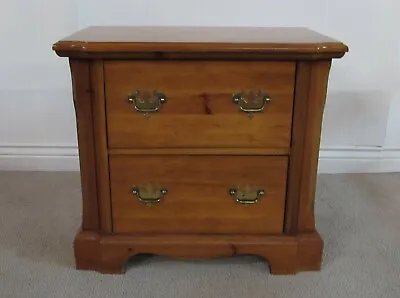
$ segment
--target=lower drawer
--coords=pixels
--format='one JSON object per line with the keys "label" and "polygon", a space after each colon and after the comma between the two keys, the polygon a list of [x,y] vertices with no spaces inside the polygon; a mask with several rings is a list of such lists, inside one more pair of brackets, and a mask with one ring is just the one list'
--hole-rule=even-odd
{"label": "lower drawer", "polygon": [[113,225],[114,232],[121,233],[209,233],[216,234],[243,233],[250,234],[281,233],[283,229],[287,166],[288,158],[284,156],[277,157],[259,156],[130,156],[116,155],[110,157],[111,192]]}

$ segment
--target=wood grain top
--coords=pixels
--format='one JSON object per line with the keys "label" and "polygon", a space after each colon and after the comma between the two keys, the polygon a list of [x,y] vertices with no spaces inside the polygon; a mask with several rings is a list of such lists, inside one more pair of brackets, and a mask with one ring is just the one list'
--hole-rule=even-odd
{"label": "wood grain top", "polygon": [[122,27],[107,26],[109,27],[88,27],[57,42],[52,46],[58,55],[70,57],[77,56],[115,57],[115,53],[228,53],[238,53],[245,54],[256,53],[260,54],[284,56],[302,55],[311,56],[311,59],[340,58],[348,51],[348,47],[343,43],[313,31],[306,28],[287,28],[235,27]]}

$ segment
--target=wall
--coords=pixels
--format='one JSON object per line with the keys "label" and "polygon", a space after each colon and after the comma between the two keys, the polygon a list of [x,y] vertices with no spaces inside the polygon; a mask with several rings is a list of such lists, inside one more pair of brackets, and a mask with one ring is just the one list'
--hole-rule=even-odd
{"label": "wall", "polygon": [[78,5],[73,1],[36,0],[32,1],[15,0],[2,2],[0,9],[0,116],[0,169],[77,169],[75,121],[71,95],[70,77],[67,62],[56,57],[51,50],[51,44],[61,36],[66,35],[78,28]]}
{"label": "wall", "polygon": [[341,0],[332,1],[316,0],[275,2],[263,0],[232,1],[222,0],[218,1],[206,0],[193,2],[181,0],[121,0],[117,1],[95,0],[80,1],[76,0],[62,1],[39,0],[27,2],[15,0],[0,12],[2,26],[0,37],[8,42],[2,46],[0,81],[0,168],[65,169],[77,169],[75,124],[70,90],[69,71],[66,59],[57,58],[49,49],[53,42],[77,29],[90,25],[180,25],[209,26],[306,26],[346,42],[351,49],[344,59],[334,61],[331,72],[321,144],[320,172],[400,171],[400,111],[400,36],[396,31],[400,24],[396,15],[400,8],[400,3],[395,0],[369,1]]}

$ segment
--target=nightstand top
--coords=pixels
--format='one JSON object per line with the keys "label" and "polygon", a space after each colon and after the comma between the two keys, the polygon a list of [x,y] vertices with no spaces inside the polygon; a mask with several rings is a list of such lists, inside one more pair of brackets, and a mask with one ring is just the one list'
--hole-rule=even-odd
{"label": "nightstand top", "polygon": [[117,27],[111,26],[103,27],[97,26],[87,28],[77,32],[59,41],[52,46],[59,56],[76,57],[102,57],[102,58],[123,56],[129,53],[151,53],[155,54],[182,53],[191,54],[195,53],[244,54],[257,54],[265,57],[298,58],[314,59],[341,58],[348,50],[347,46],[341,42],[305,28],[294,28],[284,27],[280,28],[242,27],[135,27]]}

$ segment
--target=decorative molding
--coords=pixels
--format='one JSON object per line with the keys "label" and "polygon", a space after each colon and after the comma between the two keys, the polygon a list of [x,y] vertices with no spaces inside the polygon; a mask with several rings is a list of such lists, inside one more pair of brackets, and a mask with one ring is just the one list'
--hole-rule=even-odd
{"label": "decorative molding", "polygon": [[319,162],[318,173],[368,173],[391,172],[400,172],[400,148],[365,147],[337,147],[335,148],[321,148],[319,158]]}
{"label": "decorative molding", "polygon": [[0,170],[3,171],[79,171],[79,167],[78,148],[75,146],[62,145],[50,146],[24,145],[0,145]]}
{"label": "decorative molding", "polygon": [[[319,162],[319,173],[361,173],[366,172],[370,173],[375,172],[400,172],[400,148],[362,147],[333,147],[331,148],[321,148]],[[26,145],[0,145],[0,170],[7,171],[79,171],[79,167],[78,150],[76,146],[66,145],[60,145],[42,146],[28,144]]]}

